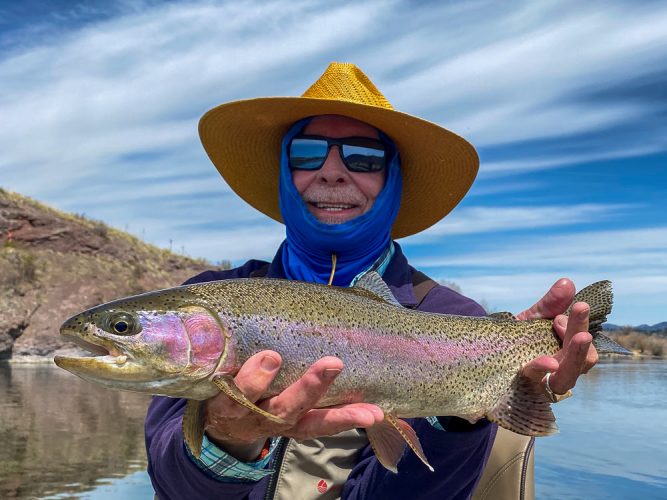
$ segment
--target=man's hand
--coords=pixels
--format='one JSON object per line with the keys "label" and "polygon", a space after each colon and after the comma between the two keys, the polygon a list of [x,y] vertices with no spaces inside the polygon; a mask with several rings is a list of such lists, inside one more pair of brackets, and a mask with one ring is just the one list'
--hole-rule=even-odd
{"label": "man's hand", "polygon": [[241,461],[251,461],[256,458],[267,438],[274,436],[286,436],[302,440],[322,436],[335,434],[353,428],[366,428],[382,421],[384,417],[382,410],[374,405],[362,403],[344,405],[335,408],[313,409],[343,368],[343,361],[334,357],[324,357],[313,364],[300,379],[279,394],[264,400],[259,401],[279,371],[281,358],[277,352],[263,351],[249,358],[243,365],[235,378],[235,383],[248,399],[263,409],[284,419],[288,424],[278,424],[234,402],[222,393],[208,400],[205,409],[205,429],[208,437],[229,454]]}
{"label": "man's hand", "polygon": [[579,376],[589,371],[598,362],[598,355],[592,343],[592,337],[588,331],[589,314],[590,310],[588,304],[581,302],[575,303],[569,316],[562,314],[567,310],[575,295],[575,287],[570,279],[561,279],[556,282],[542,299],[530,308],[517,315],[517,319],[523,320],[544,319],[554,319],[554,330],[562,342],[562,348],[553,356],[542,356],[535,359],[526,364],[523,369],[523,375],[543,385],[546,372],[553,372],[548,383],[555,394],[563,394],[574,387]]}

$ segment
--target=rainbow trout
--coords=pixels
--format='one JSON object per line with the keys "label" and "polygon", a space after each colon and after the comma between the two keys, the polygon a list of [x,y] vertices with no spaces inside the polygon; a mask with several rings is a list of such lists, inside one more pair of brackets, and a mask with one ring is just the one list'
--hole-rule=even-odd
{"label": "rainbow trout", "polygon": [[[91,357],[55,357],[55,364],[85,379],[107,387],[189,399],[183,422],[185,439],[192,452],[199,457],[203,432],[201,423],[202,401],[223,391],[235,401],[279,423],[284,421],[251,403],[234,384],[233,376],[250,356],[262,350],[272,349],[281,355],[284,363],[264,398],[277,394],[298,379],[312,363],[326,355],[337,356],[346,366],[317,407],[359,402],[374,403],[384,410],[385,421],[366,430],[379,461],[393,472],[407,443],[429,468],[416,434],[402,418],[440,415],[455,416],[474,422],[483,417],[517,433],[534,436],[552,435],[557,429],[550,404],[540,388],[518,374],[525,363],[541,355],[554,354],[560,347],[549,320],[517,321],[509,312],[483,317],[468,317],[421,312],[401,307],[379,275],[371,271],[350,289],[300,282],[265,278],[228,280],[183,286],[139,295],[100,305],[70,318],[61,326],[61,333],[98,355]],[[574,299],[590,304],[590,331],[599,352],[627,352],[599,333],[612,305],[611,283],[603,280],[582,290]],[[405,445],[395,447],[397,439]]]}

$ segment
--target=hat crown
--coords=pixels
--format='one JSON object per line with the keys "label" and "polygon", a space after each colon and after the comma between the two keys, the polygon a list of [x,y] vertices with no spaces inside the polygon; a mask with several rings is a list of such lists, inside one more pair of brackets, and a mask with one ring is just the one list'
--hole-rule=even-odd
{"label": "hat crown", "polygon": [[366,75],[355,64],[332,62],[317,81],[310,86],[302,95],[302,97],[310,98],[339,100],[378,107],[393,110],[392,106]]}

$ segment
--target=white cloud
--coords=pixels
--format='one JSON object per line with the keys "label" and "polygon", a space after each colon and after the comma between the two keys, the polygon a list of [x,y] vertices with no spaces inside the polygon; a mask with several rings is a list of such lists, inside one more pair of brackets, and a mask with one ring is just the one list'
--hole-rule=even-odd
{"label": "white cloud", "polygon": [[270,261],[274,257],[279,245],[285,237],[284,226],[276,222],[264,223],[250,227],[227,230],[215,231],[207,237],[187,240],[187,250],[197,255],[210,253],[212,249],[222,258],[230,260],[236,263],[241,263],[251,259],[261,259]]}
{"label": "white cloud", "polygon": [[561,155],[550,155],[550,159],[542,159],[538,157],[528,160],[513,160],[482,162],[480,167],[479,178],[484,179],[510,175],[523,174],[528,172],[554,169],[587,162],[600,162],[606,160],[612,160],[642,156],[657,152],[663,149],[656,144],[648,144],[630,148],[622,144],[618,145],[610,144],[608,150],[588,153]]}
{"label": "white cloud", "polygon": [[[415,112],[443,122],[472,139],[475,144],[484,145],[551,137],[602,129],[642,117],[650,108],[650,104],[581,102],[580,96],[594,90],[611,88],[642,77],[648,77],[664,64],[664,47],[667,42],[667,12],[656,4],[640,10],[632,3],[614,5],[572,2],[526,2],[509,8],[488,4],[481,5],[475,14],[485,11],[485,22],[474,19],[475,11],[462,19],[450,18],[428,46],[439,49],[441,55],[425,68],[388,86],[392,95],[400,96],[402,105]],[[466,31],[455,29],[455,22],[472,27]]]}
{"label": "white cloud", "polygon": [[450,215],[432,227],[410,238],[409,244],[413,245],[430,242],[444,235],[458,235],[508,231],[520,229],[534,229],[558,226],[569,226],[582,223],[608,219],[616,213],[629,207],[619,204],[600,205],[592,204],[581,204],[564,206],[555,205],[551,206],[518,206],[464,207],[456,210]]}
{"label": "white cloud", "polygon": [[[370,8],[365,6],[328,7],[318,13],[305,2],[291,2],[288,7],[278,2],[267,3],[245,2],[221,5],[204,3],[163,7],[101,23],[69,34],[59,44],[38,47],[0,61],[0,79],[4,88],[0,98],[3,114],[0,130],[3,180],[19,191],[48,194],[62,186],[57,182],[64,169],[71,180],[100,171],[127,154],[199,148],[196,122],[205,109],[225,100],[286,90],[285,85],[271,86],[292,71],[295,61],[308,59],[331,46],[340,44],[337,27],[344,24],[350,30],[346,44],[365,31],[372,19]],[[24,178],[25,168],[34,174],[28,183]],[[203,154],[199,168],[210,168]]]}
{"label": "white cloud", "polygon": [[[195,122],[205,109],[225,100],[260,95],[299,94],[324,67],[324,61],[344,57],[358,61],[400,109],[431,118],[467,135],[479,146],[594,131],[640,118],[651,110],[648,102],[578,102],[577,97],[592,90],[622,85],[630,78],[642,78],[664,67],[664,47],[667,42],[667,12],[657,4],[639,9],[632,3],[601,7],[597,4],[527,2],[510,7],[489,2],[420,6],[399,2],[331,3],[246,1],[222,4],[202,2],[153,7],[67,33],[53,43],[6,56],[0,63],[2,121],[0,127],[2,182],[17,190],[47,197],[59,187],[63,169],[72,180],[127,153],[199,148]],[[616,156],[641,149],[648,152],[665,149],[664,130],[657,126],[642,137],[642,144],[625,144],[614,148]],[[491,164],[482,172],[545,167],[579,160],[573,155],[566,158],[538,158],[517,164]],[[585,159],[611,153],[606,148],[581,154]],[[30,183],[10,169],[32,172]],[[203,157],[196,169],[210,168]]]}
{"label": "white cloud", "polygon": [[[654,83],[667,66],[667,10],[662,3],[610,2],[389,2],[261,1],[223,2],[204,1],[159,5],[129,4],[125,14],[68,31],[65,19],[57,37],[16,45],[12,52],[0,53],[0,185],[142,234],[150,241],[216,260],[271,256],[283,235],[283,227],[264,218],[233,195],[207,159],[197,138],[196,120],[208,108],[228,100],[267,95],[299,95],[332,60],[356,61],[398,109],[432,120],[466,136],[477,146],[511,148],[530,140],[576,141],[578,136],[602,137],[580,148],[523,149],[517,161],[485,156],[480,173],[482,180],[505,176],[503,182],[476,187],[471,198],[443,222],[407,242],[408,249],[428,250],[437,260],[417,260],[459,273],[452,277],[473,290],[488,292],[491,303],[508,292],[501,282],[510,274],[533,285],[526,298],[545,286],[535,281],[566,269],[587,281],[596,274],[614,274],[615,281],[650,304],[664,294],[665,230],[605,231],[583,235],[510,237],[509,231],[541,229],[543,234],[577,223],[598,223],[602,229],[612,227],[628,207],[638,211],[637,205],[614,197],[615,204],[574,203],[569,206],[474,206],[485,196],[514,189],[534,194],[542,181],[520,177],[526,172],[666,151],[665,100],[644,98],[636,85]],[[465,254],[440,259],[433,249],[444,240],[456,247],[456,237],[491,236],[486,242],[494,251],[467,249]],[[621,135],[607,138],[603,132],[615,126]],[[32,37],[44,31],[27,31]]]}
{"label": "white cloud", "polygon": [[[535,302],[555,280],[561,277],[570,277],[580,286],[602,279],[611,279],[615,286],[616,304],[612,321],[624,324],[636,324],[664,321],[667,302],[667,227],[597,231],[545,236],[527,236],[503,240],[496,240],[492,248],[480,251],[465,249],[454,254],[434,253],[432,249],[429,254],[411,258],[413,265],[424,268],[434,277],[457,282],[466,294],[489,303],[495,307],[518,312]],[[405,244],[407,255],[416,250]]]}
{"label": "white cloud", "polygon": [[597,231],[568,234],[529,236],[506,243],[497,239],[492,249],[474,252],[467,251],[465,255],[430,256],[416,263],[423,265],[436,266],[490,268],[509,270],[524,269],[570,269],[576,271],[583,268],[589,272],[604,271],[610,268],[650,276],[658,276],[667,275],[667,227]]}
{"label": "white cloud", "polygon": [[430,266],[445,266],[510,269],[525,268],[588,270],[589,272],[598,269],[604,271],[611,268],[653,276],[667,275],[667,227],[615,230],[607,230],[566,234],[533,236],[529,235],[520,240],[514,239],[510,242],[497,241],[493,249],[475,252],[468,252],[464,255],[444,256],[439,258],[434,255],[428,260]]}

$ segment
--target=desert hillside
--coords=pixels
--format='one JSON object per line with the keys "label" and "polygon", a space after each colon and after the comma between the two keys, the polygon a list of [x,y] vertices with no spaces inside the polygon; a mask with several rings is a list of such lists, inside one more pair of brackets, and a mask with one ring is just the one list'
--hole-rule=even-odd
{"label": "desert hillside", "polygon": [[71,348],[58,336],[58,328],[66,318],[91,306],[124,296],[150,290],[178,285],[189,277],[214,266],[202,260],[197,260],[149,245],[135,237],[84,217],[60,212],[28,198],[0,188],[0,360],[11,358],[15,361],[33,359],[37,356],[51,356],[57,350]]}

